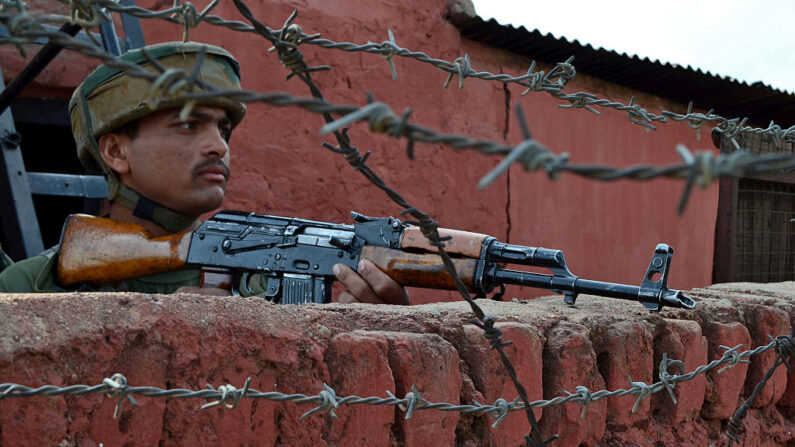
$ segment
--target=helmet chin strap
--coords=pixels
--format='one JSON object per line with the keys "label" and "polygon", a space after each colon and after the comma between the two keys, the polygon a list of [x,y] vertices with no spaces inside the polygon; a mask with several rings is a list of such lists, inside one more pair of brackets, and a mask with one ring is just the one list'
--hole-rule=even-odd
{"label": "helmet chin strap", "polygon": [[132,211],[134,216],[150,221],[173,233],[184,231],[192,226],[196,220],[196,217],[182,214],[158,203],[142,195],[136,191],[121,183],[119,183],[117,195],[111,200]]}

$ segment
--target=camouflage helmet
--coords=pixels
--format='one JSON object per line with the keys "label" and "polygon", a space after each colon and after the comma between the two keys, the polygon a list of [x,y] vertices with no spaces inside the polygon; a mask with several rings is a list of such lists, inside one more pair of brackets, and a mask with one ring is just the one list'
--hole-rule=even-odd
{"label": "camouflage helmet", "polygon": [[[151,82],[145,79],[132,77],[115,68],[103,65],[92,72],[76,89],[69,103],[69,111],[79,159],[87,168],[104,172],[108,180],[109,198],[114,199],[119,191],[119,182],[115,173],[104,162],[99,153],[97,138],[128,123],[160,110],[182,106],[185,100],[165,98],[153,103],[150,98]],[[150,57],[167,69],[180,69],[188,73],[193,69],[199,50],[205,48],[205,57],[198,75],[199,79],[221,90],[240,89],[239,65],[231,54],[219,47],[191,42],[169,42],[144,47]],[[234,128],[243,118],[247,109],[243,103],[222,97],[199,100],[197,104],[215,106],[225,108]],[[138,64],[146,70],[155,71],[140,48],[125,53],[120,59]]]}

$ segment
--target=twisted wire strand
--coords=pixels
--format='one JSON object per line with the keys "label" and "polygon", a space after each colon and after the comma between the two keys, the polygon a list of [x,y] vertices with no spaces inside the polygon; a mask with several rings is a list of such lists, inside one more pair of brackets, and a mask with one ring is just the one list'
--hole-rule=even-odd
{"label": "twisted wire strand", "polygon": [[[24,398],[38,396],[80,396],[92,394],[105,394],[112,398],[117,397],[128,399],[133,396],[156,397],[184,399],[191,398],[211,400],[201,408],[217,406],[233,409],[241,399],[262,399],[271,401],[316,404],[315,411],[304,416],[335,410],[345,405],[382,405],[397,406],[405,412],[430,410],[462,412],[468,414],[487,414],[495,418],[504,418],[507,413],[524,410],[525,405],[517,399],[510,401],[499,397],[492,406],[475,401],[471,404],[455,404],[444,402],[433,402],[421,397],[414,386],[404,399],[396,397],[387,391],[387,397],[372,396],[362,397],[356,395],[340,396],[324,382],[321,392],[313,396],[301,393],[263,392],[249,387],[250,377],[240,390],[227,384],[215,389],[211,386],[201,390],[195,390],[179,388],[167,389],[151,386],[130,386],[123,375],[116,374],[95,385],[81,385],[60,386],[51,384],[35,387],[11,383],[0,383],[0,400],[11,398]],[[683,383],[724,365],[731,367],[739,363],[735,359],[747,359],[772,349],[777,351],[777,359],[755,391],[738,411],[749,408],[761,388],[772,375],[772,370],[781,365],[786,365],[794,350],[793,337],[791,333],[780,335],[767,344],[737,354],[737,348],[727,348],[722,357],[685,374],[676,374],[669,377],[670,383]],[[666,388],[662,380],[650,385],[629,380],[633,386],[628,389],[589,391],[585,386],[578,386],[576,392],[546,400],[537,400],[529,403],[530,408],[541,408],[573,402],[585,405],[607,398],[631,395],[646,398]]]}
{"label": "twisted wire strand", "polygon": [[[608,108],[626,112],[629,121],[643,127],[648,131],[657,129],[654,123],[666,123],[670,120],[686,123],[695,130],[700,141],[701,126],[714,123],[716,132],[726,135],[739,151],[740,146],[735,137],[742,133],[764,134],[773,137],[777,148],[782,148],[782,143],[795,141],[795,125],[785,129],[771,122],[767,128],[746,126],[747,118],[726,118],[716,114],[710,109],[707,113],[693,112],[693,102],[689,103],[686,114],[663,110],[658,115],[648,111],[635,103],[634,95],[628,104],[601,98],[587,92],[566,93],[561,90],[576,76],[576,70],[572,63],[573,57],[563,62],[558,62],[550,72],[535,72],[536,62],[532,61],[526,74],[519,76],[472,70],[468,55],[451,62],[433,57],[426,54],[398,46],[392,30],[388,30],[389,39],[380,43],[370,42],[359,44],[348,42],[337,42],[314,35],[299,35],[306,43],[328,49],[376,54],[387,60],[392,77],[396,80],[397,76],[392,60],[393,56],[404,57],[428,64],[448,73],[445,88],[455,74],[459,76],[459,88],[463,88],[463,79],[468,77],[506,83],[514,83],[526,87],[523,96],[534,91],[542,91],[569,103],[558,105],[563,108],[584,108],[596,114],[601,114],[593,107]],[[242,22],[229,20],[207,13],[210,7],[198,15],[192,4],[187,2],[162,11],[154,11],[137,6],[123,6],[112,0],[80,0],[81,3],[95,4],[110,11],[129,14],[141,18],[156,18],[193,27],[202,22],[242,32],[257,32],[256,28]],[[267,28],[267,32],[275,39],[282,31]],[[60,0],[71,3],[79,0]]]}
{"label": "twisted wire strand", "polygon": [[[456,75],[462,74],[461,62],[457,63],[431,57],[423,52],[413,51],[395,44],[394,33],[388,30],[389,40],[380,43],[370,42],[363,44],[348,42],[337,42],[323,38],[314,38],[305,42],[326,49],[341,50],[347,52],[362,52],[380,55],[390,63],[394,78],[398,78],[391,60],[394,56],[410,58],[421,62],[430,64],[443,71]],[[548,74],[533,72],[532,68],[525,75],[515,76],[475,71],[469,65],[463,71],[463,76],[493,81],[518,84],[536,91],[557,91],[575,76],[573,68],[567,68],[563,65],[570,65],[570,61],[560,63]],[[183,25],[184,21],[176,16],[182,12],[183,7],[179,6],[159,11],[154,11],[138,6],[123,6],[112,0],[95,0],[97,4],[111,11],[128,14],[140,18],[156,18]],[[201,21],[196,21],[193,26],[203,22],[216,26],[224,27],[235,31],[257,33],[257,28],[246,23],[227,19],[216,15],[206,14]],[[282,31],[266,28],[271,37],[278,38]],[[312,37],[309,35],[301,34],[301,38]],[[539,81],[539,74],[543,75]]]}
{"label": "twisted wire strand", "polygon": [[[664,110],[657,115],[634,103],[634,96],[628,104],[601,98],[587,92],[567,93],[562,91],[566,84],[577,75],[572,63],[573,58],[557,63],[549,73],[534,71],[536,64],[533,60],[526,75],[516,76],[475,71],[470,67],[468,54],[452,62],[431,57],[424,53],[410,50],[396,45],[393,31],[388,30],[389,40],[379,43],[356,44],[349,42],[337,42],[314,35],[300,35],[308,43],[327,49],[377,54],[387,60],[393,79],[397,76],[392,60],[394,56],[407,57],[433,66],[448,73],[448,78],[445,82],[445,88],[454,74],[459,76],[459,87],[463,88],[463,79],[469,77],[506,83],[514,83],[527,87],[522,96],[534,91],[544,91],[556,98],[569,102],[558,106],[564,108],[583,108],[597,114],[601,113],[593,107],[609,108],[626,112],[629,121],[648,130],[657,130],[653,123],[666,123],[670,120],[687,122],[700,139],[702,125],[714,124],[716,132],[726,135],[738,151],[741,147],[735,137],[742,133],[764,134],[773,137],[776,147],[781,148],[783,142],[795,141],[795,125],[785,129],[771,122],[767,128],[746,126],[747,118],[726,118],[713,113],[712,108],[706,113],[692,112],[693,102],[689,103],[687,112],[683,114]],[[154,11],[136,5],[124,6],[112,0],[59,0],[65,3],[78,3],[84,10],[88,4],[96,9],[128,14],[140,18],[149,19],[156,18],[183,25],[186,37],[190,29],[203,22],[241,32],[258,32],[255,28],[242,22],[225,19],[208,13],[216,4],[216,0],[199,14],[190,2],[179,3],[169,9]],[[68,19],[73,22],[77,21],[69,17],[55,15],[50,19],[62,22]],[[282,31],[266,28],[271,37],[277,37]]]}
{"label": "twisted wire strand", "polygon": [[[344,128],[358,121],[367,121],[371,131],[385,133],[392,136],[403,136],[409,140],[408,153],[412,153],[415,140],[431,144],[440,143],[459,150],[474,150],[484,154],[511,155],[479,182],[479,187],[485,187],[507,169],[511,162],[520,163],[526,171],[544,170],[552,180],[563,172],[601,181],[611,181],[620,179],[647,180],[660,177],[688,180],[678,208],[682,213],[693,183],[703,187],[723,176],[751,176],[769,173],[789,172],[795,169],[795,154],[783,153],[756,155],[743,151],[717,155],[710,151],[698,152],[694,155],[684,146],[676,148],[685,162],[664,166],[639,165],[622,168],[589,164],[570,164],[568,154],[555,154],[534,140],[526,140],[515,146],[508,146],[485,139],[473,139],[464,135],[444,134],[407,121],[407,112],[400,117],[384,103],[372,103],[362,107],[332,104],[316,98],[303,98],[280,92],[260,93],[246,90],[232,91],[219,91],[196,80],[192,80],[206,90],[202,92],[184,93],[184,99],[199,100],[217,96],[224,96],[243,102],[260,102],[279,107],[296,106],[317,114],[329,113],[342,116],[320,129],[323,134]],[[156,84],[163,74],[155,73],[121,60],[87,43],[60,32],[33,27],[16,28],[15,32],[23,37],[0,38],[0,43],[24,43],[44,37],[69,49],[97,59],[132,76],[145,78]],[[188,73],[170,72],[172,77],[189,79]],[[5,19],[0,15],[0,23]]]}

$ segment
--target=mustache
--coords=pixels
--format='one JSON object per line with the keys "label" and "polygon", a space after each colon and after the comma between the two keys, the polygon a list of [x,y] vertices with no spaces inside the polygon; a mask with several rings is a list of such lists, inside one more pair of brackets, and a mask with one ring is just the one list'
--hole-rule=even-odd
{"label": "mustache", "polygon": [[212,169],[216,169],[222,172],[227,180],[230,178],[231,172],[229,168],[223,160],[219,159],[209,159],[194,167],[193,172],[194,175],[199,175],[203,171]]}

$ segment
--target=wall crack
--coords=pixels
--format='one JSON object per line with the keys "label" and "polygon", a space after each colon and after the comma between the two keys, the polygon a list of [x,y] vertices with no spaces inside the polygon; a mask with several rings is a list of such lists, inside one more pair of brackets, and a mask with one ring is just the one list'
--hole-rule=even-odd
{"label": "wall crack", "polygon": [[[511,217],[511,171],[510,168],[506,171],[506,187],[507,193],[505,210],[506,220],[506,229],[505,242],[510,244],[510,238],[512,226]],[[506,82],[502,85],[505,99],[505,118],[503,132],[503,140],[507,143],[511,113],[511,93]],[[502,67],[500,67],[500,72],[503,72]]]}

